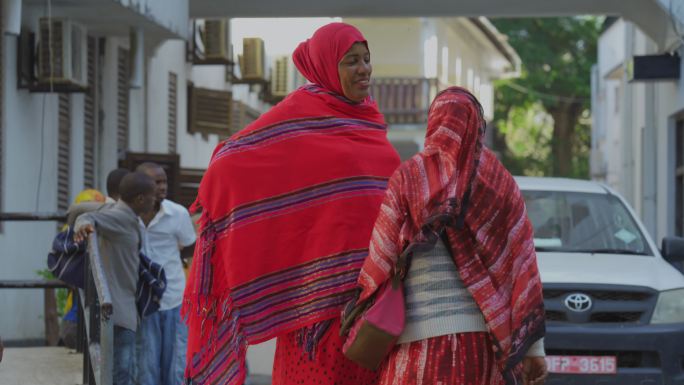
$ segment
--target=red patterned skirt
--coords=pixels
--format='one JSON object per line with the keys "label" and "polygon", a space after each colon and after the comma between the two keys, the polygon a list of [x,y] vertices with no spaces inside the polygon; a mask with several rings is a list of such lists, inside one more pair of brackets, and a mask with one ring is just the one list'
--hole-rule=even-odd
{"label": "red patterned skirt", "polygon": [[381,369],[380,385],[432,385],[436,384],[461,385],[499,385],[504,384],[503,378],[497,367],[489,335],[483,332],[475,333],[462,333],[443,336],[417,341],[396,346]]}
{"label": "red patterned skirt", "polygon": [[317,344],[313,356],[302,347],[301,334],[298,330],[277,338],[272,377],[272,385],[377,385],[379,373],[367,370],[357,365],[345,357],[342,352],[344,340],[339,336],[340,320],[335,320]]}

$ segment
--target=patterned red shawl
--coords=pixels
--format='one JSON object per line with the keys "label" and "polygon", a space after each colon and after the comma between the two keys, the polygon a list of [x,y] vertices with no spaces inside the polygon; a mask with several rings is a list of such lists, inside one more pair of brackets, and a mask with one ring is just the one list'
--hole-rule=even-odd
{"label": "patterned red shawl", "polygon": [[399,254],[408,247],[414,250],[426,250],[434,246],[439,231],[446,229],[457,267],[465,284],[484,314],[501,370],[508,384],[521,384],[521,361],[532,343],[541,338],[545,332],[542,289],[536,262],[532,230],[521,194],[513,178],[489,150],[482,146],[484,123],[480,106],[476,99],[464,89],[453,87],[440,93],[430,108],[425,150],[404,163],[392,176],[372,234],[369,256],[364,263],[359,279],[362,290],[360,300],[367,298],[391,276]]}
{"label": "patterned red shawl", "polygon": [[244,362],[247,345],[271,339],[278,335],[338,317],[343,304],[352,298],[360,268],[366,256],[372,228],[390,176],[399,164],[398,155],[386,138],[386,124],[374,101],[352,103],[333,90],[341,90],[339,78],[331,77],[342,57],[355,41],[365,41],[358,30],[345,24],[337,23],[322,28],[293,54],[298,68],[308,79],[322,84],[302,87],[238,134],[218,145],[200,186],[196,206],[202,207],[201,230],[185,295],[183,314],[189,325],[188,363],[185,374],[195,384],[241,384],[245,376]]}

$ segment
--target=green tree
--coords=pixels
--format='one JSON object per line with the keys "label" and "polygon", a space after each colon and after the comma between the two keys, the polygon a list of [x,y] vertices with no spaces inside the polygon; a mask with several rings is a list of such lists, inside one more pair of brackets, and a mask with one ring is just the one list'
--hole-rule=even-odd
{"label": "green tree", "polygon": [[[518,53],[522,61],[521,78],[497,81],[495,121],[504,136],[507,147],[504,153],[504,160],[514,173],[588,177],[588,162],[590,131],[591,66],[596,62],[597,44],[602,21],[595,17],[567,17],[562,18],[543,18],[501,19],[492,21],[500,32],[508,36],[509,43]],[[528,145],[540,149],[545,145],[550,151],[536,151],[531,158],[529,153],[515,148],[516,139],[511,137],[518,129],[532,132],[521,136],[530,140],[538,137],[540,142],[529,142]],[[543,119],[536,124],[529,125],[531,117],[528,111],[546,112],[552,119],[552,130],[550,138],[539,136],[543,131]],[[546,153],[546,158],[538,158]]]}

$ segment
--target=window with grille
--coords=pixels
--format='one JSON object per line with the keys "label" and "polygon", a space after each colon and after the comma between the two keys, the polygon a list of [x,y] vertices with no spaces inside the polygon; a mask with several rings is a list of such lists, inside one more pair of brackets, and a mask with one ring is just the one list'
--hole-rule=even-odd
{"label": "window with grille", "polygon": [[168,96],[168,153],[177,153],[177,75],[172,72],[169,73]]}
{"label": "window with grille", "polygon": [[123,158],[128,149],[129,135],[129,81],[130,77],[129,68],[129,58],[130,54],[128,50],[120,47],[118,51],[117,72],[117,146],[119,157]]}
{"label": "window with grille", "polygon": [[57,183],[58,211],[65,211],[69,208],[70,186],[70,144],[71,140],[70,129],[70,98],[69,94],[59,94],[58,103],[58,146],[57,175]]}
{"label": "window with grille", "polygon": [[96,140],[96,97],[97,93],[96,74],[96,63],[97,47],[95,37],[88,36],[87,59],[87,78],[88,86],[84,100],[84,188],[94,188],[95,184],[96,154],[95,156]]}

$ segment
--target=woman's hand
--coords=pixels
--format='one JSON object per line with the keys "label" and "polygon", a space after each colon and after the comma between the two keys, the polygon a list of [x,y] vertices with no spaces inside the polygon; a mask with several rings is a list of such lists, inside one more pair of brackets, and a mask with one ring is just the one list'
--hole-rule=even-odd
{"label": "woman's hand", "polygon": [[546,364],[544,357],[525,357],[523,360],[523,385],[543,385],[548,374]]}

